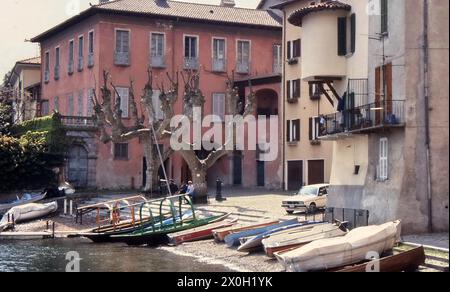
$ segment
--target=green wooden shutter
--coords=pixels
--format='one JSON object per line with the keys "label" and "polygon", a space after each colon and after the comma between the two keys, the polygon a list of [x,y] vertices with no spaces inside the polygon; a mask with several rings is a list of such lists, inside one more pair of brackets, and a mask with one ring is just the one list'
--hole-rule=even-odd
{"label": "green wooden shutter", "polygon": [[355,53],[356,49],[356,14],[352,14],[351,17],[351,52],[354,53]]}
{"label": "green wooden shutter", "polygon": [[289,120],[287,120],[286,129],[286,140],[287,142],[291,142],[290,139],[291,125],[291,121]]}
{"label": "green wooden shutter", "polygon": [[346,17],[339,17],[338,20],[338,55],[341,56],[345,56],[347,53],[346,47],[347,41],[347,21]]}

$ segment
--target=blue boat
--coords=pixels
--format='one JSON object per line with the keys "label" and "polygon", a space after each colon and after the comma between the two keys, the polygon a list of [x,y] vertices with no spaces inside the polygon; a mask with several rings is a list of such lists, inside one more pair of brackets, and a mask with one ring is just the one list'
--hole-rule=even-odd
{"label": "blue boat", "polygon": [[269,231],[275,229],[292,225],[299,224],[299,223],[298,219],[292,219],[287,221],[286,221],[273,225],[244,231],[237,233],[233,233],[225,237],[225,243],[226,243],[228,247],[239,246],[240,244],[240,239],[245,237],[249,237],[256,236],[258,235]]}
{"label": "blue boat", "polygon": [[280,232],[286,231],[292,229],[302,227],[308,228],[318,224],[323,224],[323,222],[318,222],[312,221],[310,222],[305,222],[276,228],[269,230],[265,232],[252,237],[244,237],[240,239],[241,246],[238,249],[238,251],[243,252],[248,252],[255,251],[262,248],[262,240],[268,237],[273,234]]}

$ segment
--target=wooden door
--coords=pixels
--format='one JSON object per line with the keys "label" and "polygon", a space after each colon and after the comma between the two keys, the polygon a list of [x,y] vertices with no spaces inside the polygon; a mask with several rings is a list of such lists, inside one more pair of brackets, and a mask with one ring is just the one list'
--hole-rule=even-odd
{"label": "wooden door", "polygon": [[293,191],[298,191],[303,185],[303,161],[288,161],[287,168],[288,166],[288,190]]}
{"label": "wooden door", "polygon": [[263,161],[257,161],[257,186],[262,187],[266,186],[265,185],[265,162]]}
{"label": "wooden door", "polygon": [[308,183],[309,185],[326,183],[325,182],[325,161],[323,160],[312,160],[308,161]]}
{"label": "wooden door", "polygon": [[88,178],[88,153],[83,146],[72,146],[69,151],[69,156],[67,168],[67,181],[77,188],[86,188],[88,183],[87,184]]}

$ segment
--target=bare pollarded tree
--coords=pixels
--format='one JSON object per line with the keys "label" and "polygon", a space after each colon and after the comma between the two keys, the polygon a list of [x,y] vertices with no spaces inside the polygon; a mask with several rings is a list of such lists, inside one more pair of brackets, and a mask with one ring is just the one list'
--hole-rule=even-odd
{"label": "bare pollarded tree", "polygon": [[[205,154],[204,152],[200,156],[198,149],[194,144],[188,145],[189,150],[184,149],[179,152],[188,165],[192,175],[192,180],[196,190],[196,196],[201,201],[205,199],[207,195],[207,183],[206,178],[208,170],[217,163],[218,160],[232,153],[236,134],[225,141],[220,145],[216,144],[213,150]],[[201,116],[203,116],[204,110],[205,99],[200,88],[200,73],[197,71],[188,71],[187,76],[182,75],[184,83],[184,112],[185,118],[189,118],[191,123],[193,120],[193,110],[195,107],[201,109]],[[234,71],[231,77],[227,75],[226,105],[227,115],[242,115],[244,118],[254,112],[255,96],[250,82],[249,81],[250,93],[243,101],[240,97],[234,81]],[[234,123],[230,121],[224,124],[225,129],[227,128],[234,127]],[[233,131],[234,135],[237,132]]]}
{"label": "bare pollarded tree", "polygon": [[[170,122],[174,114],[174,106],[178,98],[178,73],[172,77],[167,73],[167,78],[170,85],[168,90],[166,90],[163,81],[158,87],[161,104],[161,108],[155,108],[155,104],[153,98],[155,93],[153,73],[150,69],[147,71],[148,79],[141,96],[141,113],[137,105],[134,88],[134,82],[130,79],[129,103],[130,101],[130,117],[133,122],[131,126],[125,126],[122,119],[121,100],[120,94],[111,79],[110,74],[106,71],[103,72],[103,84],[101,88],[101,102],[94,90],[94,110],[100,132],[100,140],[105,144],[110,142],[117,143],[122,143],[136,138],[140,138],[144,146],[144,150],[147,166],[145,191],[155,191],[158,185],[158,177],[159,169],[162,164],[173,152],[170,147],[161,153],[162,161],[158,151],[159,144],[170,137]],[[112,89],[115,93],[115,100],[112,96]],[[162,112],[162,117],[163,118],[157,113]]]}

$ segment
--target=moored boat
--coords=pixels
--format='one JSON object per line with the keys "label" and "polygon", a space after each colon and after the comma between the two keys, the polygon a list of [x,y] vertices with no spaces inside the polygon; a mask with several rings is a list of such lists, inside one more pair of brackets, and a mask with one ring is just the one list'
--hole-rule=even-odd
{"label": "moored boat", "polygon": [[236,224],[237,218],[233,220],[228,220],[211,224],[206,225],[202,227],[187,230],[176,233],[169,234],[169,240],[171,244],[177,245],[186,242],[190,242],[204,240],[213,238],[213,230],[220,228],[224,228],[232,226]]}
{"label": "moored boat", "polygon": [[10,227],[14,223],[19,223],[41,218],[46,216],[57,211],[58,207],[57,202],[53,202],[46,204],[39,204],[33,203],[14,207],[9,210],[2,218],[0,222],[0,232]]}
{"label": "moored boat", "polygon": [[365,272],[384,272],[388,273],[399,272],[412,272],[417,270],[420,266],[424,264],[426,259],[425,252],[423,247],[418,247],[407,251],[401,252],[400,253],[378,259],[368,262],[362,263],[357,265],[344,267],[335,271],[336,272],[356,272],[360,273]]}
{"label": "moored boat", "polygon": [[292,225],[297,224],[299,223],[298,219],[293,219],[286,221],[272,225],[267,226],[265,227],[261,227],[230,234],[229,235],[225,237],[225,243],[226,243],[228,247],[239,246],[240,244],[240,239],[243,238],[255,236],[278,228]]}
{"label": "moored boat", "polygon": [[376,253],[380,255],[393,249],[395,243],[399,241],[401,230],[401,221],[397,221],[384,224],[358,228],[351,231],[346,235],[342,237],[317,240],[299,248],[282,252],[274,253],[280,263],[290,272],[302,272],[328,270],[333,268],[351,265],[362,262],[369,256]]}
{"label": "moored boat", "polygon": [[313,226],[309,228],[302,227],[293,229],[286,232],[276,233],[271,235],[263,240],[262,243],[267,256],[273,258],[275,257],[274,253],[300,247],[316,240],[328,238],[332,238],[346,235],[348,231],[344,224],[338,223],[334,224],[328,223],[324,223]]}
{"label": "moored boat", "polygon": [[302,222],[304,223],[299,223],[272,229],[260,234],[253,237],[245,238],[240,238],[241,245],[238,249],[238,251],[243,252],[251,252],[261,250],[263,246],[262,242],[264,238],[270,237],[272,234],[289,232],[289,230],[300,228],[310,229],[319,224],[324,222]]}
{"label": "moored boat", "polygon": [[35,193],[30,194],[26,193],[20,199],[18,196],[15,200],[5,203],[0,204],[0,214],[4,213],[12,208],[19,206],[22,206],[28,204],[37,202],[41,200],[45,199],[46,195],[45,194]]}
{"label": "moored boat", "polygon": [[280,223],[280,221],[270,221],[272,222],[267,222],[254,225],[242,225],[238,226],[238,225],[231,227],[217,229],[213,230],[213,235],[216,242],[224,242],[226,236],[233,233],[237,233],[258,228],[265,227],[273,225]]}

